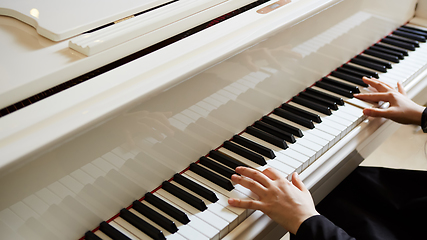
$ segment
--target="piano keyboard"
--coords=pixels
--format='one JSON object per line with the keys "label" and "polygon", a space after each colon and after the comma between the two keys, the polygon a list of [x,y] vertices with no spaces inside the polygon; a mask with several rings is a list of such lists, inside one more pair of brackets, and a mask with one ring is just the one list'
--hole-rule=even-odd
{"label": "piano keyboard", "polygon": [[[85,239],[221,239],[251,214],[252,210],[234,208],[228,205],[227,198],[255,199],[256,195],[239,185],[233,185],[230,179],[236,166],[248,166],[261,171],[269,167],[277,169],[289,178],[294,171],[300,173],[348,133],[364,119],[362,109],[373,105],[353,98],[354,93],[371,91],[362,81],[362,76],[375,77],[393,86],[400,80],[405,86],[421,71],[427,66],[427,31],[419,28],[404,25],[394,31],[320,80],[251,125],[216,149],[211,151],[180,173],[175,174],[171,180],[165,182],[157,189],[148,193],[140,200],[135,200],[131,206],[123,209],[113,218],[100,224],[98,228],[85,234]],[[97,162],[98,169],[84,169],[94,177],[100,169],[105,169],[105,175],[109,170],[107,162],[101,160]],[[107,205],[94,210],[100,213]],[[151,174],[145,170],[144,174]],[[135,190],[141,189],[138,185]]]}

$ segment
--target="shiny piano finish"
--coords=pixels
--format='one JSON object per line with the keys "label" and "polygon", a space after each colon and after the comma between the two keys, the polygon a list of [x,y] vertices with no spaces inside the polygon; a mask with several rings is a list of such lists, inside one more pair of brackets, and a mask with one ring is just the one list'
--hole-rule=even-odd
{"label": "shiny piano finish", "polygon": [[[0,203],[0,233],[12,239],[74,239],[82,237],[85,231],[95,229],[101,221],[106,221],[149,191],[153,191],[163,182],[230,138],[363,50],[408,20],[412,15],[415,0],[404,6],[389,4],[386,10],[376,7],[384,5],[384,1],[301,1],[263,17],[251,12],[236,17],[105,74],[6,116],[0,119],[0,151],[2,158],[0,189],[2,196]],[[368,119],[344,135],[300,174],[317,202],[342,179],[396,127],[389,121]],[[284,233],[262,214],[249,212],[239,220],[241,224],[232,231],[236,224],[214,238],[222,237],[231,231],[225,238],[267,238]],[[421,102],[426,100],[421,93],[426,84],[425,68],[412,76],[405,85],[411,97]]]}

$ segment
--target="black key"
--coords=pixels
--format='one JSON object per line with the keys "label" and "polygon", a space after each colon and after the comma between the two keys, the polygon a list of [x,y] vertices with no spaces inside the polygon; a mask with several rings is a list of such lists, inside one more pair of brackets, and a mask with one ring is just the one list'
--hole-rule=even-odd
{"label": "black key", "polygon": [[393,68],[392,67],[391,63],[386,61],[384,61],[377,59],[372,58],[367,56],[359,55],[355,57],[358,59],[359,59],[371,62],[375,64],[382,65],[389,69]]}
{"label": "black key", "polygon": [[173,221],[170,220],[157,212],[139,201],[135,200],[132,207],[134,209],[157,224],[165,229],[171,233],[174,233],[178,231],[178,229]]}
{"label": "black key", "polygon": [[303,134],[301,130],[300,129],[290,125],[282,122],[276,119],[272,118],[268,116],[264,116],[261,120],[263,122],[287,132],[292,134],[295,136],[299,137],[303,137]]}
{"label": "black key", "polygon": [[364,51],[365,54],[380,58],[391,62],[398,63],[399,63],[399,58],[396,56],[392,55],[377,51],[370,49],[368,49]]}
{"label": "black key", "polygon": [[96,235],[93,233],[93,232],[89,231],[85,233],[85,240],[102,240],[101,238]]}
{"label": "black key", "polygon": [[179,174],[174,174],[174,176],[173,180],[178,183],[197,194],[208,200],[213,203],[218,201],[218,199],[215,193],[210,190],[191,180]]}
{"label": "black key", "polygon": [[280,108],[281,108],[288,111],[300,116],[311,120],[318,123],[321,123],[322,121],[319,115],[307,111],[291,105],[287,103],[283,103]]}
{"label": "black key", "polygon": [[372,46],[368,48],[372,50],[373,50],[387,54],[394,56],[401,60],[405,59],[404,58],[404,55],[400,52],[384,48],[377,46]]}
{"label": "black key", "polygon": [[318,102],[318,103],[329,107],[330,109],[334,110],[338,110],[338,106],[335,102],[328,100],[325,99],[315,95],[305,92],[301,92],[300,91],[299,96],[305,98],[309,100]]}
{"label": "black key", "polygon": [[426,42],[426,37],[421,35],[407,32],[407,31],[396,30],[392,33],[395,35],[401,36],[404,37],[415,40],[421,42]]}
{"label": "black key", "polygon": [[284,110],[280,108],[276,108],[274,111],[274,114],[284,118],[301,125],[308,128],[313,129],[314,127],[312,120],[304,118],[288,111]]}
{"label": "black key", "polygon": [[335,86],[325,82],[319,81],[318,80],[315,84],[315,86],[332,92],[349,98],[353,98],[353,92],[349,90],[338,87]]}
{"label": "black key", "polygon": [[266,165],[266,161],[265,160],[262,156],[247,149],[233,143],[229,141],[225,141],[223,144],[223,147],[245,158],[262,166]]}
{"label": "black key", "polygon": [[373,76],[360,72],[353,70],[341,67],[339,68],[338,68],[334,71],[340,72],[351,75],[358,78],[363,78],[364,76],[369,78],[373,77]]}
{"label": "black key", "polygon": [[403,31],[414,34],[426,37],[427,39],[427,31],[424,31],[420,29],[410,27],[406,26],[402,26],[397,30]]}
{"label": "black key", "polygon": [[99,230],[100,230],[104,233],[109,237],[115,240],[132,240],[126,236],[116,229],[107,223],[108,222],[102,221],[104,222],[101,222]]}
{"label": "black key", "polygon": [[194,163],[191,163],[190,166],[190,170],[204,178],[225,189],[229,191],[233,190],[235,188],[234,187],[230,181],[218,175],[213,172],[202,167]]}
{"label": "black key", "polygon": [[331,95],[321,91],[316,90],[316,89],[311,88],[307,88],[304,90],[308,93],[313,94],[325,99],[330,100],[338,104],[339,105],[343,106],[344,104],[344,100],[342,98]]}
{"label": "black key", "polygon": [[[338,87],[352,91],[354,93],[360,93],[359,87],[349,84],[342,82],[326,77],[323,77],[321,81],[331,84]],[[337,76],[339,75],[338,73],[340,72],[332,72],[331,75],[333,76]]]}
{"label": "black key", "polygon": [[196,197],[189,193],[174,185],[167,181],[162,182],[162,188],[168,192],[192,206],[197,209],[201,211],[203,211],[207,209],[207,207],[203,201],[197,197]]}
{"label": "black key", "polygon": [[369,61],[361,60],[363,59],[354,58],[350,60],[350,62],[375,70],[379,71],[384,73],[387,72],[387,68],[383,65],[375,64]]}
{"label": "black key", "polygon": [[392,35],[387,36],[386,38],[398,41],[404,42],[410,44],[411,44],[417,48],[418,46],[419,48],[419,42],[415,40],[410,39],[398,36]]}
{"label": "black key", "polygon": [[284,140],[265,132],[258,129],[254,127],[250,126],[246,128],[246,131],[247,133],[252,135],[280,148],[285,149],[288,147],[285,141]]}
{"label": "black key", "polygon": [[296,96],[292,98],[292,101],[299,104],[309,108],[327,115],[331,115],[332,113],[331,109],[330,108],[317,103],[303,98],[299,96]]}
{"label": "black key", "polygon": [[415,46],[412,44],[411,44],[404,42],[388,38],[384,38],[380,41],[394,46],[395,46],[403,48],[408,50],[415,51]]}
{"label": "black key", "polygon": [[379,43],[375,43],[374,46],[375,46],[386,49],[399,52],[403,54],[404,56],[408,56],[408,51],[402,48],[393,46],[391,45],[387,45]]}
{"label": "black key", "polygon": [[263,131],[271,134],[281,139],[285,140],[289,142],[294,143],[296,142],[295,137],[291,134],[287,132],[281,130],[277,128],[265,123],[260,121],[256,121],[253,126]]}
{"label": "black key", "polygon": [[233,141],[245,147],[250,149],[255,152],[271,159],[273,159],[276,157],[273,151],[270,149],[262,145],[252,141],[246,138],[242,137],[238,135],[234,135],[232,139],[232,141]]}
{"label": "black key", "polygon": [[232,169],[236,169],[236,167],[241,166],[247,167],[248,166],[238,161],[217,151],[211,150],[208,156],[225,165],[231,168]]}
{"label": "black key", "polygon": [[377,72],[362,68],[352,65],[345,63],[347,64],[343,64],[341,68],[349,69],[362,73],[367,74],[369,76],[376,77],[374,78],[379,78],[379,76]]}
{"label": "black key", "polygon": [[144,200],[148,202],[162,211],[183,224],[186,224],[190,222],[189,218],[188,217],[185,213],[178,209],[161,199],[149,192],[145,194],[145,196]]}
{"label": "black key", "polygon": [[199,160],[199,164],[200,164],[230,179],[233,174],[237,174],[235,171],[216,162],[211,160],[210,159],[205,157],[201,157]]}
{"label": "black key", "polygon": [[121,217],[128,222],[149,236],[154,239],[158,240],[162,239],[166,239],[161,231],[136,215],[126,209],[122,209],[120,212],[120,217]]}

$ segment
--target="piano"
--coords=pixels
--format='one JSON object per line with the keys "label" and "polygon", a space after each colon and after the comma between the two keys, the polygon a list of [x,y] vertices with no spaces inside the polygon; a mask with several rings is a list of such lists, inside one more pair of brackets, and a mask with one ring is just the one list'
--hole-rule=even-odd
{"label": "piano", "polygon": [[288,176],[297,170],[317,204],[399,126],[383,119],[366,119],[361,110],[372,105],[352,98],[352,93],[370,90],[360,82],[361,76],[373,76],[393,85],[402,80],[409,97],[418,103],[426,104],[427,66],[427,0],[368,0],[288,0],[270,1],[236,0],[122,1],[118,4],[93,1],[71,1],[60,5],[46,0],[27,3],[6,0],[0,3],[0,168],[0,239],[26,240],[67,239],[279,239],[287,232],[261,212],[232,208],[227,203],[228,197],[257,198],[252,193],[228,180],[234,166],[245,165],[261,170],[272,166]]}

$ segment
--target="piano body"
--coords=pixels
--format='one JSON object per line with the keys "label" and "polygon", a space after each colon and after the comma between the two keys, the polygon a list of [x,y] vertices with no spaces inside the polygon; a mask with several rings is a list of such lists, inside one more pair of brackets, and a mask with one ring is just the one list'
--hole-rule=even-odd
{"label": "piano body", "polygon": [[[224,201],[230,192],[249,198],[254,196],[238,186],[227,192],[202,176],[199,171],[212,173],[204,163],[191,164],[208,154],[208,161],[227,169],[214,154],[231,157],[252,166],[247,160],[225,147],[224,140],[240,147],[239,137],[276,147],[257,138],[255,133],[266,123],[265,116],[291,124],[273,111],[308,87],[320,91],[320,87],[312,85],[345,63],[356,66],[350,60],[404,24],[419,30],[427,30],[427,1],[367,0],[215,1],[197,1],[199,5],[190,1],[146,1],[147,5],[131,12],[121,9],[115,20],[140,12],[144,12],[122,22],[92,31],[84,29],[77,33],[53,35],[42,27],[36,16],[44,17],[45,11],[31,9],[31,16],[17,14],[19,20],[8,16],[15,14],[8,2],[0,5],[0,23],[0,85],[0,194],[0,239],[79,239],[92,230],[103,239],[111,239],[103,232],[112,227],[126,233],[130,239],[150,239],[124,219],[130,212],[150,222],[131,207],[149,192],[186,213],[191,221],[185,225],[169,216],[146,197],[141,202],[175,222],[179,229],[174,235],[163,229],[166,239],[279,239],[286,231],[260,212],[242,211],[228,208]],[[327,117],[313,129],[300,127],[305,134],[284,150],[275,150],[277,158],[289,159],[290,163],[269,158],[267,166],[276,167],[285,174],[298,171],[317,203],[325,196],[399,126],[385,119],[366,119],[359,114],[366,103],[346,99],[345,106],[341,106],[330,116],[354,116],[341,131],[325,126]],[[395,79],[392,75],[401,78],[410,97],[419,103],[426,103],[427,67],[426,42],[385,73],[380,73],[380,79]],[[179,183],[176,172],[221,196],[216,204],[203,199],[209,208],[203,212],[184,205],[165,189],[163,181],[171,180],[172,184],[192,192]],[[170,16],[169,22],[142,24],[157,17],[163,21]],[[190,34],[186,31],[205,23],[204,29]],[[65,85],[74,85],[54,94],[48,92]],[[51,96],[39,100],[33,95],[43,93]],[[92,21],[90,29],[106,24]],[[163,43],[156,51],[148,51],[159,42]],[[178,41],[172,40],[182,32],[187,33]],[[185,8],[191,9],[187,16],[180,15]],[[223,21],[232,12],[239,13]],[[300,106],[292,100],[289,105]],[[220,175],[221,182],[228,180]],[[308,156],[308,161],[299,159]],[[147,8],[155,9],[144,13]]]}

